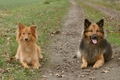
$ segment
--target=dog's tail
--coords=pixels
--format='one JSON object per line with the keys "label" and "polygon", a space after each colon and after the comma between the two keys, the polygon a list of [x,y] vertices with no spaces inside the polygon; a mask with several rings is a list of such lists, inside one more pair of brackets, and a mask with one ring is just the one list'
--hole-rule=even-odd
{"label": "dog's tail", "polygon": [[80,51],[76,51],[78,52],[72,57],[75,58],[81,58],[81,54]]}

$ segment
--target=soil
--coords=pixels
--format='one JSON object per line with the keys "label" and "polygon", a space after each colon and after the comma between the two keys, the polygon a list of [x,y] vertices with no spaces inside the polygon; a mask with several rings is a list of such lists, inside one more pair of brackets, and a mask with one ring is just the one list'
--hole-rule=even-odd
{"label": "soil", "polygon": [[[71,3],[71,5],[69,9],[68,8],[68,13],[66,17],[64,19],[62,25],[63,26],[62,30],[60,30],[58,34],[54,36],[52,40],[54,42],[49,46],[48,46],[46,51],[49,51],[47,55],[49,55],[50,61],[48,61],[47,66],[48,67],[43,67],[42,70],[43,76],[42,80],[119,80],[120,78],[120,50],[119,50],[120,48],[114,45],[112,46],[113,48],[114,54],[114,58],[110,61],[104,64],[105,65],[98,69],[93,69],[92,66],[89,66],[89,67],[85,69],[81,69],[80,67],[81,61],[80,59],[74,59],[73,57],[76,53],[78,50],[79,45],[81,38],[81,33],[83,29],[83,25],[85,17],[84,11],[83,11],[82,7],[78,6],[74,1],[75,0],[69,0]],[[106,10],[107,13],[107,8],[105,8]]]}

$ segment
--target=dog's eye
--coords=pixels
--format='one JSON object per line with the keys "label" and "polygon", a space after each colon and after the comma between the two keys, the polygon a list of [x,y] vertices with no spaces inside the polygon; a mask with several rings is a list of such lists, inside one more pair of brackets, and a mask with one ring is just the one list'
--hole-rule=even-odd
{"label": "dog's eye", "polygon": [[21,33],[24,35],[25,35],[25,33]]}
{"label": "dog's eye", "polygon": [[100,32],[100,30],[95,31],[98,32]]}
{"label": "dog's eye", "polygon": [[84,32],[94,32],[91,30],[87,30]]}
{"label": "dog's eye", "polygon": [[31,33],[28,33],[29,36]]}
{"label": "dog's eye", "polygon": [[92,30],[88,30],[88,32],[94,32]]}

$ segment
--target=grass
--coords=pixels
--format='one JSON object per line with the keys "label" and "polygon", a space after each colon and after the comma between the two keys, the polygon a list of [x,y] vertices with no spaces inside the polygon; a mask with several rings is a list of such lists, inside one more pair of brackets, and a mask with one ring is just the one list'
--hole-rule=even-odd
{"label": "grass", "polygon": [[6,10],[19,7],[29,5],[35,4],[41,2],[45,1],[43,0],[39,1],[41,0],[10,0],[12,1],[6,0],[1,0],[0,7],[0,9],[5,10]]}
{"label": "grass", "polygon": [[78,0],[75,0],[79,5],[83,7],[86,17],[87,18],[93,21],[93,22],[97,22],[98,21],[102,18],[104,17],[105,19],[105,25],[104,26],[107,32],[107,39],[110,43],[117,44],[115,45],[120,46],[120,39],[119,41],[120,37],[120,32],[119,34],[117,27],[118,29],[117,24],[119,23],[113,20],[110,20],[108,16],[104,14],[95,8],[86,4],[82,1]]}
{"label": "grass", "polygon": [[117,10],[119,10],[120,12],[120,1],[118,0],[85,0],[99,5],[100,5],[110,8]]}
{"label": "grass", "polygon": [[[48,45],[51,37],[51,33],[57,30],[61,27],[60,25],[62,18],[65,14],[70,3],[69,4],[68,0],[23,0],[10,0],[12,1],[7,0],[3,0],[0,4],[0,42],[0,79],[3,80],[36,80],[40,78],[41,76],[41,71],[39,70],[33,70],[31,67],[31,70],[27,70],[23,68],[19,62],[14,59],[14,55],[15,56],[18,44],[16,41],[16,32],[18,23],[20,22],[27,26],[33,25],[34,24],[38,26],[37,29],[39,37],[38,40],[38,45],[40,45],[43,50],[46,44],[47,45]],[[43,51],[42,53],[44,56],[45,57],[47,56]]]}

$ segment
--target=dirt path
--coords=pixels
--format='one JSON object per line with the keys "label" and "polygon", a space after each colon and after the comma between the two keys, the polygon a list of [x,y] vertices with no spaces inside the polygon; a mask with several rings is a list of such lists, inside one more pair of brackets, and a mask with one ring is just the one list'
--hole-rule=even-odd
{"label": "dirt path", "polygon": [[[62,25],[63,27],[63,28],[60,32],[60,34],[56,35],[53,40],[53,43],[47,48],[49,52],[46,52],[49,54],[50,60],[48,64],[47,63],[47,68],[43,69],[43,76],[45,79],[46,80],[119,80],[120,76],[119,77],[120,71],[120,62],[118,58],[120,57],[119,55],[117,58],[117,56],[109,62],[107,63],[102,67],[97,70],[95,70],[91,67],[89,67],[86,69],[81,69],[80,67],[81,61],[78,59],[73,59],[73,56],[76,52],[78,50],[79,44],[81,37],[81,32],[83,29],[83,24],[85,17],[84,13],[82,8],[75,3],[74,0],[69,0],[71,3],[71,5],[68,11],[68,13]],[[113,46],[116,53],[120,53],[120,51],[117,47]]]}
{"label": "dirt path", "polygon": [[[85,2],[86,4],[91,6],[97,9],[107,15],[112,19],[116,20],[120,20],[120,11],[119,11],[112,9],[102,6],[88,2]],[[84,1],[85,0],[83,0],[83,1]]]}

